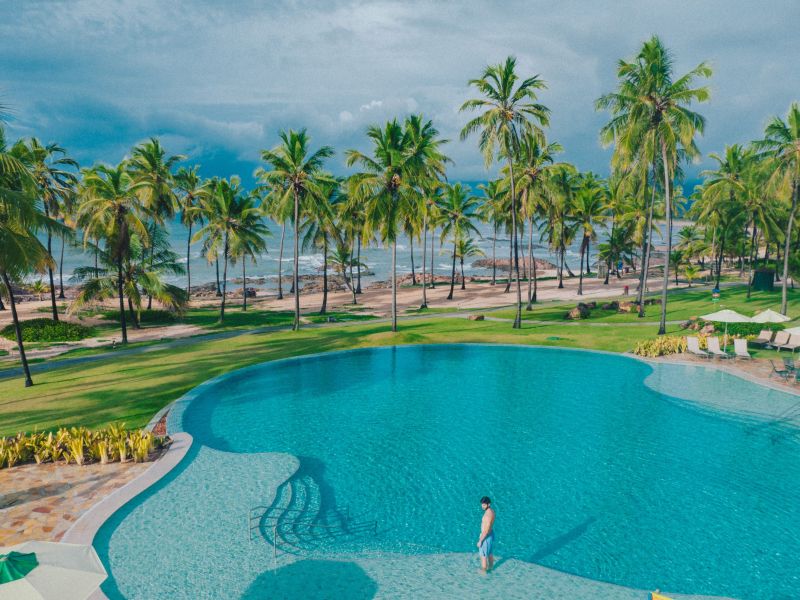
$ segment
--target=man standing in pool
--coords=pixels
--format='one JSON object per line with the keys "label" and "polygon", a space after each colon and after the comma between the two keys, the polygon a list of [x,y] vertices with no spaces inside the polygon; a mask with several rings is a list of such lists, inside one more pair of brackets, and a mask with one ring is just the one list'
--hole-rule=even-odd
{"label": "man standing in pool", "polygon": [[482,509],[484,513],[481,524],[481,532],[477,544],[481,561],[481,565],[483,572],[487,572],[493,568],[494,560],[493,552],[494,536],[493,526],[495,519],[495,512],[491,507],[491,501],[489,497],[485,496],[480,501]]}

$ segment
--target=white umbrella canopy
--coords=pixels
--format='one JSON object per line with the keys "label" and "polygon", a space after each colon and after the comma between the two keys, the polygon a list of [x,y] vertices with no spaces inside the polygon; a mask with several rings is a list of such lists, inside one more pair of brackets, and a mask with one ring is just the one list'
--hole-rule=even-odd
{"label": "white umbrella canopy", "polygon": [[86,600],[106,578],[107,574],[93,547],[89,545],[69,544],[50,542],[31,541],[6,548],[0,548],[0,555],[14,551],[25,553],[34,552],[39,564],[23,578],[0,585],[0,600]]}
{"label": "white umbrella canopy", "polygon": [[790,321],[791,318],[775,311],[768,309],[755,315],[751,320],[756,323],[778,323]]}
{"label": "white umbrella canopy", "polygon": [[751,318],[729,309],[725,309],[706,315],[702,315],[700,318],[707,321],[730,323],[736,323],[753,322]]}

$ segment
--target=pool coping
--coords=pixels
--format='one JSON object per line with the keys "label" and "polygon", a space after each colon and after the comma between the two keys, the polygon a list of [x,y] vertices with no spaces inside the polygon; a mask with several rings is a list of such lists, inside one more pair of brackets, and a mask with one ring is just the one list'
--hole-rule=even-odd
{"label": "pool coping", "polygon": [[[697,363],[690,361],[663,361],[647,357],[641,357],[629,352],[621,353],[602,350],[543,345],[475,342],[467,343],[397,344],[369,346],[304,354],[252,364],[218,375],[199,384],[159,410],[148,423],[147,428],[151,429],[166,413],[167,417],[167,431],[173,441],[165,454],[143,473],[93,506],[76,521],[64,535],[62,542],[92,544],[97,533],[102,526],[116,511],[164,477],[182,461],[193,443],[191,434],[175,428],[176,424],[181,423],[184,412],[202,391],[227,379],[258,368],[266,364],[276,364],[310,358],[363,351],[424,346],[464,346],[544,349],[602,354],[632,359],[650,365],[684,365],[718,370],[752,383],[800,397],[800,392],[783,388],[744,373],[733,372],[722,365]],[[601,580],[597,580],[555,569],[549,569],[567,576],[633,591],[641,590]],[[88,600],[108,600],[106,595],[99,588]],[[700,399],[701,404],[724,415],[726,411]],[[693,597],[685,594],[671,594],[677,597]],[[544,565],[532,563],[548,570]]]}

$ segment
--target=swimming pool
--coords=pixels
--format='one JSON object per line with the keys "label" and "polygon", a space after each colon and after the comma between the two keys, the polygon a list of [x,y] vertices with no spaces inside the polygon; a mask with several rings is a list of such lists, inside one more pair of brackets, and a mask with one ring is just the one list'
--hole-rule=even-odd
{"label": "swimming pool", "polygon": [[[202,386],[171,413],[170,426],[194,435],[194,445],[180,466],[157,485],[119,511],[99,531],[95,544],[111,576],[104,589],[110,597],[149,598],[259,597],[276,585],[301,597],[316,586],[314,570],[296,566],[322,564],[329,556],[351,560],[462,554],[474,557],[482,495],[490,495],[498,512],[496,554],[588,578],[636,588],[748,598],[793,598],[799,582],[796,556],[800,556],[800,448],[795,430],[777,423],[727,414],[694,402],[714,393],[745,404],[754,397],[794,407],[798,399],[715,370],[679,365],[651,365],[623,356],[571,350],[498,346],[445,345],[380,348],[328,354],[258,365]],[[279,567],[296,560],[293,578],[272,581],[263,575],[272,565],[274,524],[282,519],[278,537]],[[255,518],[251,541],[247,525],[251,507],[272,505],[265,518]],[[352,576],[361,596],[371,597],[371,582],[360,571]]]}

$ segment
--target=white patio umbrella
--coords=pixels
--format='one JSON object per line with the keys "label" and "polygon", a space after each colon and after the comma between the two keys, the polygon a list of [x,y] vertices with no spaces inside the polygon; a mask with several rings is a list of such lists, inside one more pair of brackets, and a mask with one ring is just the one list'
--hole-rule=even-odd
{"label": "white patio umbrella", "polygon": [[771,309],[768,309],[755,315],[751,320],[756,323],[778,323],[790,321],[791,318],[780,313],[776,312]]}
{"label": "white patio umbrella", "polygon": [[741,323],[752,322],[751,318],[729,309],[725,309],[706,315],[699,317],[706,321],[719,322],[725,322],[725,341],[723,351],[726,351],[727,347],[727,327],[728,323]]}
{"label": "white patio umbrella", "polygon": [[23,569],[20,577],[6,583],[0,584],[0,600],[85,600],[94,593],[107,576],[106,571],[92,546],[86,545],[33,541],[0,549],[0,557],[6,558],[12,552],[26,554],[33,553],[38,564],[31,569]]}

